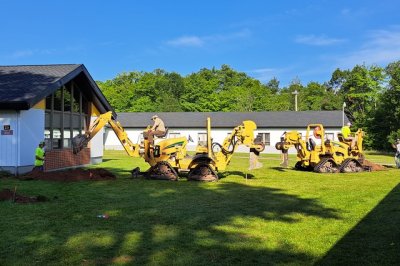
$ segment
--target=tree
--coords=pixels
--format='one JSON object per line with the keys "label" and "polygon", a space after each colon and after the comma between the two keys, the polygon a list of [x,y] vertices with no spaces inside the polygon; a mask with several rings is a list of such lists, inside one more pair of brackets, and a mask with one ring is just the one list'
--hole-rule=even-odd
{"label": "tree", "polygon": [[394,139],[400,138],[400,61],[396,61],[388,65],[385,70],[388,77],[387,89],[380,96],[375,114],[369,125],[371,137],[374,141],[374,142],[371,146],[376,149],[382,150],[391,150],[391,143],[394,143]]}
{"label": "tree", "polygon": [[359,125],[365,125],[368,119],[376,108],[376,104],[379,96],[383,89],[384,73],[382,68],[377,66],[366,67],[365,65],[357,65],[350,71],[348,70],[342,71],[338,69],[332,74],[332,77],[329,83],[333,89],[338,91],[342,96],[347,105],[347,114],[353,122],[355,122]]}

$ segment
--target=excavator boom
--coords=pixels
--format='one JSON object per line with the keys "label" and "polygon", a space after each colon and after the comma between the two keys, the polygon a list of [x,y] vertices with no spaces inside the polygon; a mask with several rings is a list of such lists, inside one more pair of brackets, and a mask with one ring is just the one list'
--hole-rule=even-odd
{"label": "excavator boom", "polygon": [[135,157],[139,157],[139,145],[132,142],[129,138],[127,134],[124,129],[119,122],[114,119],[111,111],[103,114],[100,114],[92,124],[88,130],[85,134],[80,134],[74,137],[72,141],[73,153],[76,154],[81,151],[85,147],[86,147],[89,142],[106,124],[109,124],[115,133],[117,137],[120,141],[125,150],[130,156]]}

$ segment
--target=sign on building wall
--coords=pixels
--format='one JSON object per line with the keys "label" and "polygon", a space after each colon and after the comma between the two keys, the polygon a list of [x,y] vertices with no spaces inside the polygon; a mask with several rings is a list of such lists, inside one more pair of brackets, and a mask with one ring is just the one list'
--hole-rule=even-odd
{"label": "sign on building wall", "polygon": [[1,131],[1,135],[13,135],[13,130],[11,130],[11,126],[9,125],[3,125],[3,129]]}

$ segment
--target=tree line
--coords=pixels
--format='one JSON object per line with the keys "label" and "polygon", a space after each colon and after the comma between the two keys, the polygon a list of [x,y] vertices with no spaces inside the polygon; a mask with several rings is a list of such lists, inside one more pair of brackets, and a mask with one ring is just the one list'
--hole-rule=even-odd
{"label": "tree line", "polygon": [[365,137],[365,147],[370,149],[385,150],[390,150],[395,139],[400,137],[400,61],[396,61],[384,67],[376,66],[357,65],[351,69],[342,70],[337,68],[333,73],[330,80],[322,83],[313,81],[304,86],[299,79],[295,79],[287,86],[281,87],[278,79],[274,78],[264,84],[242,72],[236,71],[227,65],[223,65],[218,69],[214,68],[210,69],[204,68],[195,73],[184,76],[174,72],[169,72],[159,69],[149,72],[135,71],[118,74],[115,78],[102,82],[97,82],[101,90],[116,112],[221,112],[284,111],[293,111],[295,107],[293,92],[298,91],[298,110],[302,111],[313,110],[342,110],[343,103],[346,103],[345,112],[356,128],[362,128],[367,133]]}

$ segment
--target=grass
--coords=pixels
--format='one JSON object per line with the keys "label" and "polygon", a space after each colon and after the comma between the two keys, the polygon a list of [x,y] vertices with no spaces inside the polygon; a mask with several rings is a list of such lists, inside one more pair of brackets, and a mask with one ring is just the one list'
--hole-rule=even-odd
{"label": "grass", "polygon": [[[0,222],[0,265],[222,265],[329,265],[333,264],[392,265],[400,262],[400,171],[392,168],[387,171],[352,174],[319,174],[278,168],[279,155],[263,155],[261,159],[265,167],[247,173],[248,160],[246,155],[240,154],[234,157],[227,171],[223,173],[219,182],[209,183],[188,182],[184,178],[177,182],[141,180],[131,180],[129,171],[137,166],[144,170],[148,166],[140,159],[132,159],[120,151],[106,151],[103,163],[94,167],[108,168],[118,176],[116,181],[62,183],[41,181],[21,181],[11,178],[0,178],[0,189],[17,187],[17,192],[30,195],[44,195],[52,200],[42,203],[21,205],[8,202],[0,202],[1,217]],[[375,161],[392,163],[393,157],[384,155],[372,154],[366,158]],[[104,213],[110,214],[110,219],[100,219],[95,216]],[[291,155],[292,166],[295,161]]]}

